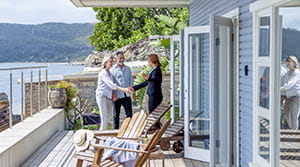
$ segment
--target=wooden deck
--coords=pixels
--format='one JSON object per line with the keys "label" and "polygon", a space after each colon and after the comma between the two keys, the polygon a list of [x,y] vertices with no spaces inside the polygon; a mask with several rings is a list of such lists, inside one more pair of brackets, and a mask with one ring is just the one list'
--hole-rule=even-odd
{"label": "wooden deck", "polygon": [[[23,165],[23,167],[38,167],[36,166],[43,167],[51,167],[49,166],[56,167],[60,166],[67,167],[76,167],[76,161],[73,157],[75,150],[73,143],[73,131],[59,131],[45,143],[29,158],[26,161]],[[172,151],[164,151],[165,156],[165,166],[168,167],[207,167],[210,165],[207,163],[183,158],[183,153],[176,154]],[[162,161],[159,159],[154,159],[150,160],[150,167],[158,167],[162,166]],[[84,166],[89,165],[85,163]]]}
{"label": "wooden deck", "polygon": [[281,130],[281,136],[280,149],[281,153],[280,157],[281,159],[280,163],[282,167],[299,167],[300,165],[300,130]]}
{"label": "wooden deck", "polygon": [[[73,143],[73,131],[59,131],[45,143],[30,157],[26,161],[23,165],[25,167],[42,167],[51,166],[55,167],[59,166],[68,167],[72,167],[76,166],[76,161],[73,157],[75,150]],[[282,167],[300,167],[300,131],[281,131],[281,159],[280,163]],[[207,163],[183,158],[183,153],[176,154],[172,151],[164,151],[165,156],[166,154],[165,165],[167,167],[207,167],[210,165]],[[158,167],[162,166],[162,161],[159,159],[150,160],[151,167]]]}

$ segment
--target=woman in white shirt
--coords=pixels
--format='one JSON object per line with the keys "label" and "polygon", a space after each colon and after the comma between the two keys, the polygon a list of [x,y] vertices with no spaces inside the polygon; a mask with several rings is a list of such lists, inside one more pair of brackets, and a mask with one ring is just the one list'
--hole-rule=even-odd
{"label": "woman in white shirt", "polygon": [[289,70],[286,75],[284,84],[281,88],[281,90],[285,91],[286,98],[284,108],[284,116],[287,121],[288,125],[290,129],[298,129],[298,121],[300,102],[299,103],[300,97],[300,72],[298,68],[298,61],[296,57],[294,56],[289,56],[286,60],[286,65]]}
{"label": "woman in white shirt", "polygon": [[103,69],[99,72],[98,77],[98,86],[96,90],[96,98],[100,113],[101,123],[100,131],[106,129],[107,123],[108,123],[111,118],[112,120],[113,105],[112,100],[114,100],[115,96],[113,96],[113,90],[117,90],[122,91],[128,94],[134,93],[127,88],[124,88],[120,87],[115,83],[113,81],[112,75],[111,75],[109,70],[112,68],[113,64],[113,57],[109,56],[105,56],[103,59],[102,63],[102,67]]}

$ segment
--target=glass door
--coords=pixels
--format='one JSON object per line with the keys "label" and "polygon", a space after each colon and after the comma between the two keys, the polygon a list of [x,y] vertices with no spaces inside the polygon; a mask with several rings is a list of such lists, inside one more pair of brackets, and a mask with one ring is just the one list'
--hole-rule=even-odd
{"label": "glass door", "polygon": [[210,78],[209,74],[210,38],[210,26],[202,26],[200,27],[189,27],[184,30],[184,60],[184,87],[185,121],[185,127],[184,131],[185,135],[184,143],[185,149],[185,157],[188,158],[199,160],[207,162],[210,162],[210,151],[211,147],[210,142],[210,135],[211,131],[210,126],[209,89],[210,88],[209,83]]}
{"label": "glass door", "polygon": [[274,133],[274,129],[275,117],[274,119],[275,112],[272,113],[271,111],[276,111],[275,108],[274,101],[276,101],[275,96],[274,67],[275,63],[273,54],[273,39],[272,34],[274,30],[272,28],[273,21],[272,14],[272,10],[271,8],[256,13],[255,18],[255,23],[254,36],[256,37],[253,42],[254,42],[254,72],[253,95],[253,108],[254,112],[253,119],[254,128],[253,126],[254,134],[253,132],[254,140],[254,159],[255,165],[260,166],[274,166],[275,140]]}

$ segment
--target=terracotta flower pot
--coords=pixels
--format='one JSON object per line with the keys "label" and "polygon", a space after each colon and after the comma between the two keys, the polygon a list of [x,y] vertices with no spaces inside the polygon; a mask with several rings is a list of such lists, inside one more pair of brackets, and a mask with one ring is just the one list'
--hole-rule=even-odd
{"label": "terracotta flower pot", "polygon": [[48,99],[49,103],[52,108],[64,108],[66,104],[67,97],[66,90],[65,88],[49,88],[48,95]]}

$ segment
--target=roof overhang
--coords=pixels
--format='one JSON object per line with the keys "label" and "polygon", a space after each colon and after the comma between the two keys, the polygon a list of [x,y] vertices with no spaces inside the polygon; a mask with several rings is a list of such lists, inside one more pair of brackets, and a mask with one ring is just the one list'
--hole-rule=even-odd
{"label": "roof overhang", "polygon": [[190,0],[69,0],[77,7],[117,7],[130,8],[141,7],[166,8],[177,7],[179,8],[188,7]]}

